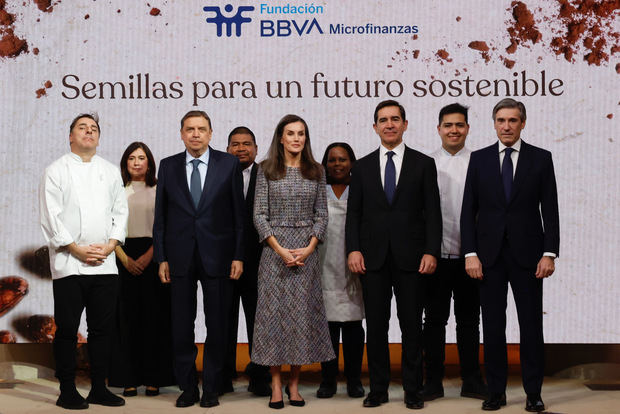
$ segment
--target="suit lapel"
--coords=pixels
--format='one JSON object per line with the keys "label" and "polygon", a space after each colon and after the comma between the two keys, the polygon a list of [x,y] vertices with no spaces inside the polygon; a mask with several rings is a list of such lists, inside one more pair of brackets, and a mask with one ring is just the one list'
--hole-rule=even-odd
{"label": "suit lapel", "polygon": [[250,214],[253,210],[254,199],[256,178],[258,167],[256,163],[253,163],[250,175],[250,179],[247,193],[245,199],[247,210]]}
{"label": "suit lapel", "polygon": [[186,152],[177,155],[176,164],[174,169],[178,186],[178,187],[183,194],[183,196],[191,207],[193,209],[195,208],[188,185],[187,179],[186,162],[185,164],[186,156]]}
{"label": "suit lapel", "polygon": [[512,188],[510,200],[512,201],[515,197],[518,192],[521,188],[526,177],[531,169],[531,162],[532,162],[529,145],[522,141],[520,150]]}
{"label": "suit lapel", "polygon": [[501,170],[499,158],[499,146],[497,142],[488,148],[489,150],[486,159],[487,164],[487,168],[483,168],[482,171],[489,171],[491,175],[487,178],[492,181],[490,183],[489,189],[494,189],[496,195],[501,201],[502,205],[506,205],[507,203],[504,190],[503,185],[501,174]]}
{"label": "suit lapel", "polygon": [[401,183],[404,181],[405,177],[409,177],[412,176],[413,172],[411,169],[413,168],[413,162],[412,155],[407,146],[405,146],[401,168],[393,200],[392,205],[396,204],[397,199],[399,195],[401,187],[402,187]]}
{"label": "suit lapel", "polygon": [[209,205],[215,193],[214,188],[214,184],[217,183],[219,171],[218,165],[220,160],[219,154],[211,148],[209,146],[209,157],[207,169],[207,173],[201,195],[197,210],[199,211]]}
{"label": "suit lapel", "polygon": [[376,190],[379,195],[379,198],[383,201],[386,206],[389,206],[385,192],[383,186],[381,179],[380,154],[380,149],[378,149],[373,153],[371,153],[370,163],[372,166],[372,170],[370,171],[370,175],[373,181],[372,185]]}

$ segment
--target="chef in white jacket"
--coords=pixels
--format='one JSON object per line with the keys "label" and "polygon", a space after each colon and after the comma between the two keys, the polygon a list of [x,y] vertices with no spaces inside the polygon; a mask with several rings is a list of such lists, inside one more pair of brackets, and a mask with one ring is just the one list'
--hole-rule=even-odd
{"label": "chef in white jacket", "polygon": [[[50,264],[53,281],[54,315],[57,328],[53,346],[56,363],[56,376],[60,382],[60,395],[56,404],[67,409],[86,409],[89,403],[110,406],[124,406],[124,400],[110,392],[105,385],[109,355],[109,338],[114,318],[118,281],[114,250],[115,246],[124,241],[128,210],[126,197],[120,172],[116,166],[96,155],[100,132],[97,115],[81,114],[74,119],[70,126],[69,142],[71,151],[58,159],[46,168],[41,182],[39,195],[41,228],[49,246]],[[88,348],[91,364],[91,390],[86,400],[79,394],[75,386],[76,352],[77,335],[81,314],[86,309],[88,332]]]}

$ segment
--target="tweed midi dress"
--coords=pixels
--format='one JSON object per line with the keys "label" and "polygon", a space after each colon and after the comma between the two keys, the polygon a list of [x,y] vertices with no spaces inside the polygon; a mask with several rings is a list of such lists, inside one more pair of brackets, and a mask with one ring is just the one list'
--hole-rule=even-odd
{"label": "tweed midi dress", "polygon": [[[331,343],[322,295],[318,248],[305,260],[305,266],[287,267],[282,259],[272,248],[265,244],[260,261],[258,273],[258,297],[251,359],[254,363],[270,366],[287,364],[301,365],[330,360],[335,357]],[[254,223],[261,242],[273,235],[283,248],[292,249],[306,247],[314,235],[320,242],[325,236],[328,218],[324,173],[320,181],[304,179],[298,167],[287,167],[285,177],[279,180],[267,180],[261,167],[257,174],[254,209]]]}

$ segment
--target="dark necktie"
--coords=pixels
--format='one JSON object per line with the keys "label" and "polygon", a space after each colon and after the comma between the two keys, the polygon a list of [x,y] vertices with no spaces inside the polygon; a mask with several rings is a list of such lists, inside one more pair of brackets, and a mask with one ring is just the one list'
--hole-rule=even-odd
{"label": "dark necktie", "polygon": [[394,152],[392,151],[388,151],[387,154],[388,157],[385,169],[385,177],[384,190],[389,204],[392,204],[395,192],[396,182],[396,176],[395,165],[393,160]]}
{"label": "dark necktie", "polygon": [[197,209],[201,196],[202,189],[201,186],[201,180],[200,173],[198,169],[198,165],[202,162],[199,159],[192,160],[193,168],[190,179],[190,192],[195,206]]}
{"label": "dark necktie", "polygon": [[513,179],[513,163],[511,157],[511,153],[515,150],[512,148],[506,148],[504,151],[504,158],[502,166],[502,177],[505,195],[507,202],[510,198]]}

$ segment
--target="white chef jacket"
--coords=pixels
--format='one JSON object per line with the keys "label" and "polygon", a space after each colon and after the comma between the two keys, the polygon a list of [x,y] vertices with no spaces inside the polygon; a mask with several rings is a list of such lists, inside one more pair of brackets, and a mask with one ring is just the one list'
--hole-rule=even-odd
{"label": "white chef jacket", "polygon": [[43,234],[49,246],[50,264],[53,280],[72,275],[118,274],[113,251],[101,265],[93,266],[82,262],[70,254],[67,249],[59,249],[74,242],[79,245],[86,245],[94,243],[108,243],[109,239],[115,239],[124,243],[128,212],[127,201],[120,172],[116,166],[96,155],[88,162],[84,162],[77,154],[67,153],[46,168],[39,190],[40,221]]}

